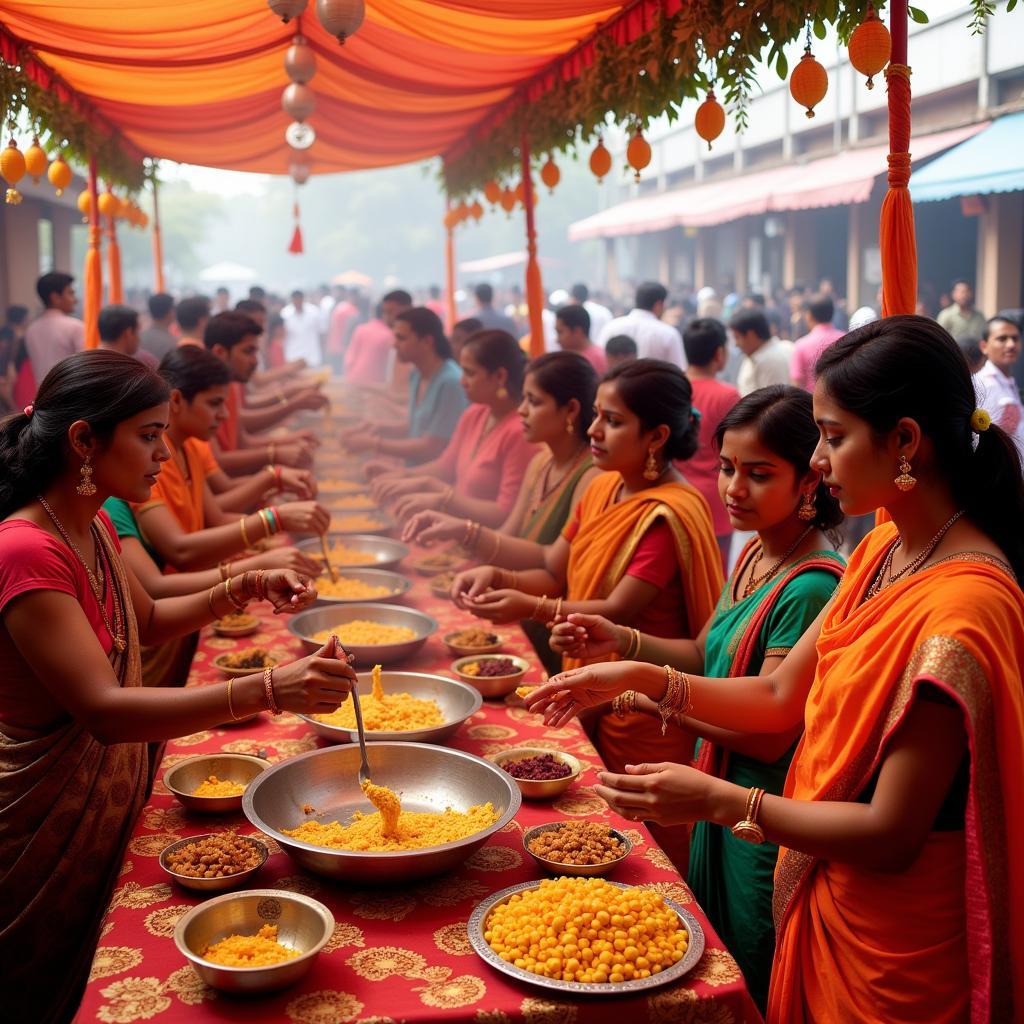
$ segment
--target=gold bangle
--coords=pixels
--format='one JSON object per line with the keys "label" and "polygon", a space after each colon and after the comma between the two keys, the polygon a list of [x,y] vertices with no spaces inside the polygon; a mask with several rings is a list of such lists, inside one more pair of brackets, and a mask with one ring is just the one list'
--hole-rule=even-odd
{"label": "gold bangle", "polygon": [[265,508],[260,508],[257,512],[262,528],[263,527],[265,539],[269,539],[272,534],[269,515]]}
{"label": "gold bangle", "polygon": [[448,486],[442,493],[442,495],[439,506],[439,511],[445,512],[450,504],[454,494],[454,487]]}
{"label": "gold bangle", "polygon": [[273,688],[273,667],[267,667],[264,672],[264,689],[267,707],[271,714],[275,716],[280,715],[281,710],[276,701]]}
{"label": "gold bangle", "polygon": [[239,524],[242,538],[245,549],[249,549],[251,546],[250,540],[249,540],[245,523],[245,515],[239,519]]}
{"label": "gold bangle", "polygon": [[217,584],[210,588],[208,595],[208,603],[211,616],[214,620],[218,619],[219,617],[215,611],[213,603],[214,599],[214,594]]}
{"label": "gold bangle", "polygon": [[545,594],[539,598],[531,616],[531,619],[538,621],[544,621],[540,615],[543,605],[547,599],[547,595]]}
{"label": "gold bangle", "polygon": [[737,838],[755,845],[759,845],[765,842],[766,837],[763,829],[757,821],[760,805],[765,792],[764,788],[752,787],[747,794],[744,818],[731,827],[732,834]]}
{"label": "gold bangle", "polygon": [[551,621],[555,622],[559,619],[561,612],[561,607],[563,600],[563,596],[559,596],[556,601],[555,606],[554,612]]}
{"label": "gold bangle", "polygon": [[495,541],[494,548],[488,560],[488,564],[494,564],[500,551],[502,537],[500,531],[494,530]]}
{"label": "gold bangle", "polygon": [[227,598],[233,607],[239,611],[244,611],[246,606],[246,602],[234,596],[231,585],[233,580],[230,576],[225,582],[225,591]]}
{"label": "gold bangle", "polygon": [[235,679],[230,677],[227,684],[227,701],[229,713],[233,721],[237,722],[243,720],[234,712],[232,697],[232,689]]}
{"label": "gold bangle", "polygon": [[268,462],[272,464],[276,463],[275,453],[276,455],[276,444],[272,443],[269,444],[267,449],[268,457]]}
{"label": "gold bangle", "polygon": [[511,585],[510,589],[519,590],[518,577],[518,572],[515,570],[510,570],[511,574]]}

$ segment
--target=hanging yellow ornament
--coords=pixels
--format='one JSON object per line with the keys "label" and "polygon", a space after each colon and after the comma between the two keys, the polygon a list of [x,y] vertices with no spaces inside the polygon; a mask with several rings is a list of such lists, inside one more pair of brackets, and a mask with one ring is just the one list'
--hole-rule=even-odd
{"label": "hanging yellow ornament", "polygon": [[115,195],[110,191],[106,191],[99,194],[97,202],[100,215],[105,217],[112,218],[117,216],[119,208],[119,201]]}
{"label": "hanging yellow ornament", "polygon": [[709,90],[705,100],[698,109],[695,116],[694,126],[698,135],[708,143],[708,151],[712,150],[711,144],[724,130],[726,117],[724,109],[717,100],[713,90]]}
{"label": "hanging yellow ornament", "polygon": [[639,127],[627,147],[627,161],[634,170],[634,177],[637,184],[641,179],[641,171],[651,163],[652,152],[649,144],[644,138]]}
{"label": "hanging yellow ornament", "polygon": [[39,143],[38,137],[34,136],[31,144],[24,154],[26,171],[33,179],[34,184],[38,184],[42,176],[46,173],[48,161],[47,155]]}
{"label": "hanging yellow ornament", "polygon": [[826,69],[813,57],[809,42],[803,56],[790,77],[790,92],[798,104],[806,108],[806,118],[815,117],[813,108],[825,97],[828,87],[828,79]]}
{"label": "hanging yellow ornament", "polygon": [[7,146],[0,155],[0,173],[11,187],[6,190],[5,199],[6,203],[16,205],[22,201],[22,195],[15,186],[25,174],[26,168],[25,157],[18,148],[15,140],[12,136]]}
{"label": "hanging yellow ornament", "polygon": [[560,169],[550,156],[541,168],[540,173],[541,180],[549,188],[549,193],[553,193],[560,180]]}
{"label": "hanging yellow ornament", "polygon": [[92,196],[89,190],[85,189],[77,196],[77,207],[83,215],[83,223],[88,223],[92,218],[93,207]]}
{"label": "hanging yellow ornament", "polygon": [[62,195],[64,190],[70,185],[73,177],[73,173],[71,169],[61,156],[57,156],[50,164],[47,170],[47,176],[49,181],[55,188],[57,197]]}
{"label": "hanging yellow ornament", "polygon": [[599,182],[607,175],[611,168],[612,162],[611,154],[604,145],[603,140],[599,137],[598,144],[592,152],[589,161],[590,170],[597,178]]}
{"label": "hanging yellow ornament", "polygon": [[869,4],[865,19],[854,31],[849,40],[848,51],[850,62],[855,69],[867,77],[867,89],[874,89],[873,76],[881,72],[889,62],[891,54],[891,38],[888,28],[877,16],[873,6]]}

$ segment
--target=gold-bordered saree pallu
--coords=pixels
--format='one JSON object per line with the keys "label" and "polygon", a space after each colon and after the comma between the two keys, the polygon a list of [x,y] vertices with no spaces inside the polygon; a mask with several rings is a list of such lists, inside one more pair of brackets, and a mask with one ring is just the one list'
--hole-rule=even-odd
{"label": "gold-bordered saree pallu", "polygon": [[[71,1019],[89,970],[99,927],[133,825],[145,797],[148,752],[144,743],[101,744],[75,721],[66,721],[44,735],[18,739],[0,734],[0,974],[4,982],[0,1019],[38,1023]],[[123,687],[142,686],[138,631],[125,570],[104,526],[98,531],[125,602],[126,649],[123,654],[112,653],[112,664]]]}
{"label": "gold-bordered saree pallu", "polygon": [[1024,817],[1024,699],[1020,667],[1024,662],[1024,597],[1006,566],[984,554],[958,555],[934,565],[864,601],[865,592],[896,532],[888,523],[875,529],[854,553],[819,638],[817,673],[807,701],[804,732],[790,770],[784,795],[799,800],[853,801],[866,789],[922,684],[936,687],[962,710],[969,743],[970,771],[964,831],[933,831],[913,865],[899,873],[868,870],[781,849],[776,873],[775,912],[778,936],[767,1018],[770,1024],[885,1022],[889,1024],[964,1022],[983,1024],[1024,1021]]}

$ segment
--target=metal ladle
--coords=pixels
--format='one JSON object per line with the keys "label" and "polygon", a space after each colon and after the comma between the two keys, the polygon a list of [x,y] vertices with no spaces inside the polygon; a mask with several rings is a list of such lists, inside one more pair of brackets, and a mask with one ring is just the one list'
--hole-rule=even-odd
{"label": "metal ladle", "polygon": [[[358,776],[361,786],[370,781],[370,772],[368,762],[364,727],[357,685],[350,690],[356,722],[361,758],[361,763]],[[355,658],[344,649],[340,642],[336,640],[336,647],[341,650],[343,655],[350,665],[354,663]]]}

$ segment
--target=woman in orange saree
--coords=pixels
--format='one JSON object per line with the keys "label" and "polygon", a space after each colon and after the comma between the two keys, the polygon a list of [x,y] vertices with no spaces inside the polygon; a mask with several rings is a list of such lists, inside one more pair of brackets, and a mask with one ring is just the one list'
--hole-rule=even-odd
{"label": "woman in orange saree", "polygon": [[592,666],[554,680],[531,696],[530,705],[554,725],[624,689],[638,689],[674,713],[739,731],[781,731],[803,716],[804,730],[782,796],[763,796],[672,763],[633,765],[622,775],[605,774],[598,792],[621,813],[672,823],[706,819],[730,827],[739,839],[779,843],[775,904],[778,934],[767,1016],[769,1024],[900,1024],[1023,1021],[1024,1010],[1024,880],[1017,868],[1024,856],[1024,832],[1018,810],[1024,797],[1024,702],[1019,667],[1024,657],[1024,598],[1017,582],[1024,570],[1024,489],[1019,458],[1010,438],[977,409],[966,362],[947,333],[924,317],[891,317],[849,333],[821,357],[813,403],[821,439],[812,461],[849,515],[884,506],[889,517],[855,551],[836,597],[772,676],[732,680],[729,687],[638,666]]}

